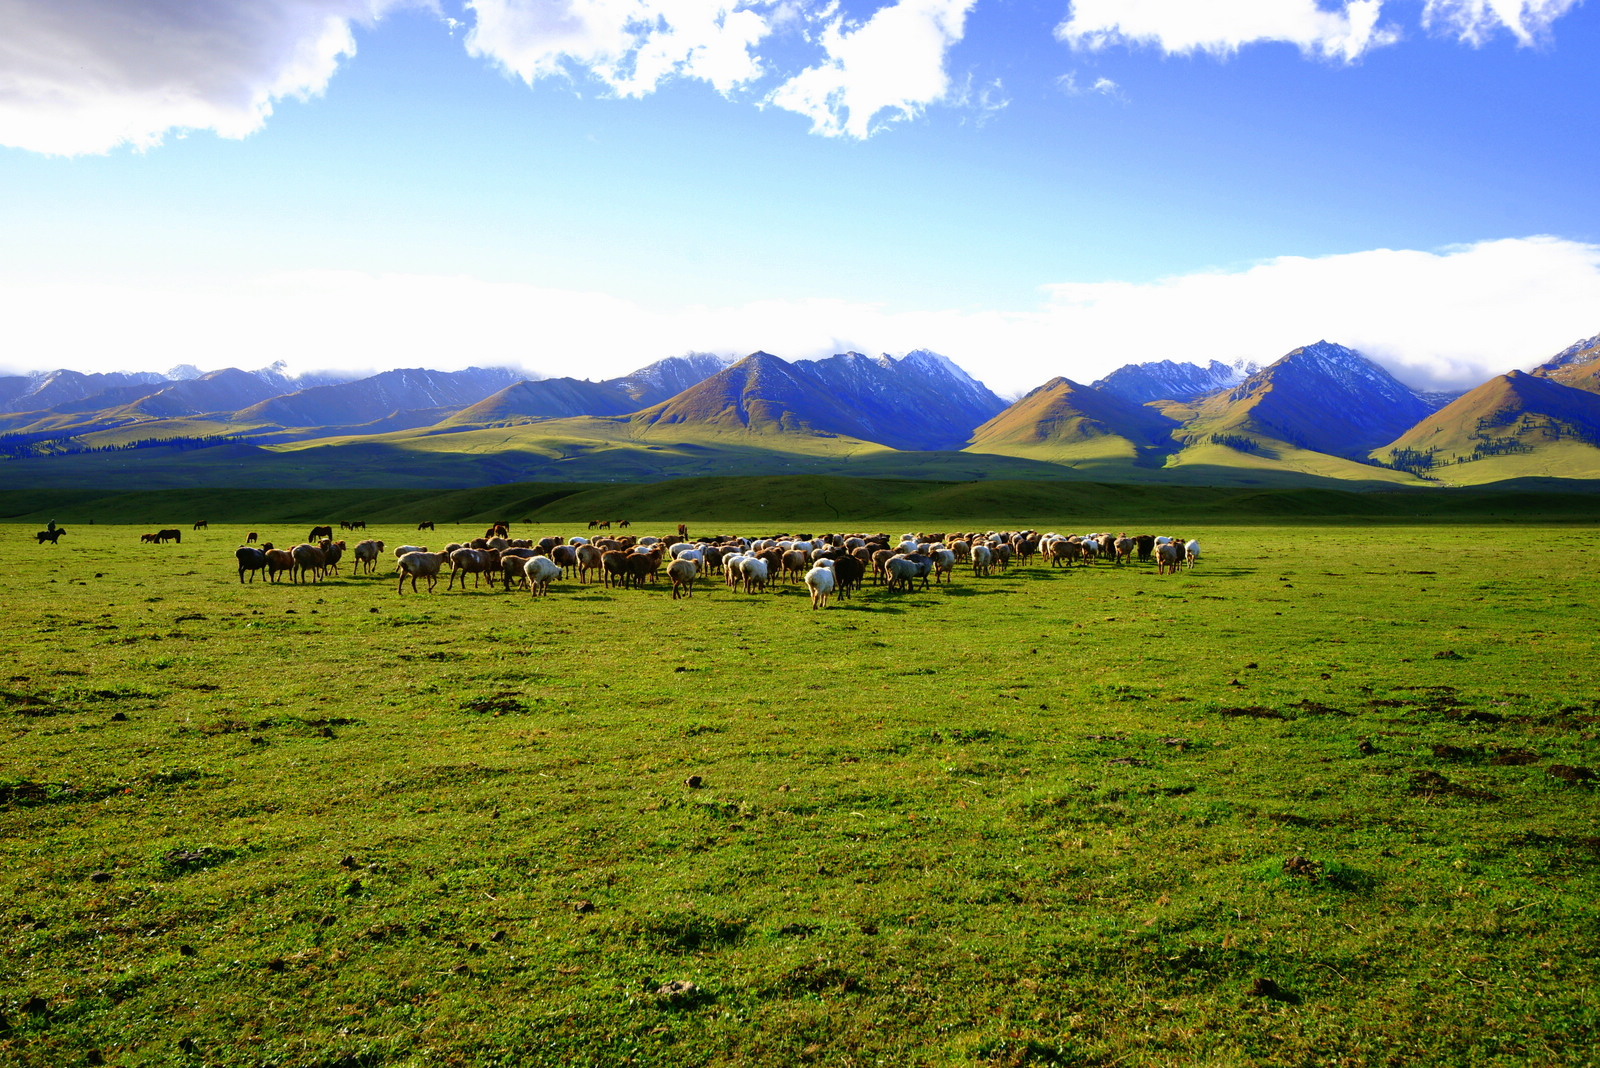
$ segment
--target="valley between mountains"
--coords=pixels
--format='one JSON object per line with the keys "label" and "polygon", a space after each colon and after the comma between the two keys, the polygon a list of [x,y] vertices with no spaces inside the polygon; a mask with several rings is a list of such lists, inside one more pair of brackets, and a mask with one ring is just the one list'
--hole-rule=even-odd
{"label": "valley between mountains", "polygon": [[1164,361],[1126,366],[1089,385],[1055,377],[1009,405],[950,359],[922,349],[898,358],[851,353],[794,362],[760,351],[735,361],[708,353],[671,357],[618,379],[526,378],[515,369],[395,370],[348,381],[329,375],[289,378],[280,366],[254,371],[88,374],[66,371],[0,378],[0,470],[13,488],[176,488],[207,485],[452,487],[524,481],[641,481],[698,475],[821,474],[961,480],[1012,478],[1267,487],[1321,485],[1346,489],[1478,485],[1533,479],[1569,486],[1600,478],[1600,340],[1600,335],[1577,342],[1530,371],[1512,370],[1461,394],[1418,391],[1353,349],[1325,341],[1297,348],[1265,367]]}

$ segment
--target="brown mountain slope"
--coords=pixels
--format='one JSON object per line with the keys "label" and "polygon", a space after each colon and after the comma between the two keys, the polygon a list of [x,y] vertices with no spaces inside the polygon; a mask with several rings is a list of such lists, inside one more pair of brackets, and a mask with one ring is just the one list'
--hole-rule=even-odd
{"label": "brown mountain slope", "polygon": [[704,433],[769,435],[787,433],[821,436],[843,435],[870,441],[869,433],[852,412],[796,372],[786,361],[759,351],[664,402],[631,415],[637,438],[679,437],[690,427]]}
{"label": "brown mountain slope", "polygon": [[1575,442],[1591,446],[1600,444],[1600,395],[1517,370],[1490,380],[1427,417],[1374,455],[1387,459],[1405,459],[1405,453],[1431,453],[1434,465],[1468,463],[1488,457],[1524,455],[1558,442]]}
{"label": "brown mountain slope", "polygon": [[1155,410],[1059,376],[1038,388],[975,429],[967,450],[975,452],[1071,452],[1086,444],[1107,445],[1106,438],[1125,442],[1130,456],[1140,450],[1171,446],[1170,433],[1179,424]]}

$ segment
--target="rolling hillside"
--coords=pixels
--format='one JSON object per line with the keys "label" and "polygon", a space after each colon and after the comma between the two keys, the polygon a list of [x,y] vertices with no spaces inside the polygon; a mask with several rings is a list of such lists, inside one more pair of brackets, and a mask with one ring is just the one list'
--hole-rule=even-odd
{"label": "rolling hillside", "polygon": [[1058,377],[1039,387],[977,428],[967,448],[970,452],[1021,456],[1061,463],[1118,464],[1160,468],[1167,454],[1176,448],[1171,433],[1180,425],[1152,408],[1126,400],[1114,394]]}
{"label": "rolling hillside", "polygon": [[1443,481],[1479,483],[1504,478],[1549,475],[1583,478],[1600,477],[1600,395],[1534,374],[1514,371],[1490,380],[1432,415],[1374,454],[1383,460],[1411,466]]}

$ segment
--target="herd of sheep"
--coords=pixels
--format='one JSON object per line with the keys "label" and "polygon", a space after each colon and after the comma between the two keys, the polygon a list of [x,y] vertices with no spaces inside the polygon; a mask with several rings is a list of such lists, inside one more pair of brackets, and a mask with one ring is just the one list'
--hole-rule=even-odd
{"label": "herd of sheep", "polygon": [[[809,590],[813,609],[825,607],[830,596],[848,597],[868,579],[895,591],[951,582],[958,566],[969,567],[976,578],[1042,557],[1053,567],[1154,561],[1159,575],[1193,567],[1200,555],[1199,541],[1149,535],[1108,534],[1066,535],[1028,530],[902,534],[897,541],[886,534],[799,534],[752,538],[721,536],[691,541],[685,536],[511,539],[506,524],[496,524],[470,543],[451,543],[438,552],[419,545],[402,545],[390,551],[397,567],[397,595],[424,582],[429,593],[447,572],[447,587],[499,583],[505,592],[524,587],[535,597],[546,595],[553,580],[571,578],[627,588],[658,582],[664,568],[674,599],[691,596],[700,578],[720,575],[729,589],[756,594],[779,582],[801,583]],[[374,574],[387,548],[382,540],[364,540],[349,548],[318,527],[311,540],[282,551],[269,543],[240,546],[235,552],[241,584],[259,572],[274,583],[286,572],[293,583],[314,582],[337,570],[348,551],[355,574]]]}

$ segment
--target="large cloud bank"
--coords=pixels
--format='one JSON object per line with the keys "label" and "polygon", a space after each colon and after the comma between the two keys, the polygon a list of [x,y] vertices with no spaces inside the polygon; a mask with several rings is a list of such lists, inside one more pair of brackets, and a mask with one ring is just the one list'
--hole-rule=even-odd
{"label": "large cloud bank", "polygon": [[1280,258],[1237,271],[1194,274],[1142,284],[1109,282],[1049,285],[1040,304],[1023,310],[974,312],[932,309],[897,313],[849,301],[786,301],[655,311],[622,297],[452,277],[296,273],[207,288],[14,284],[0,288],[0,321],[14,370],[67,366],[82,370],[158,369],[177,364],[254,367],[284,359],[297,369],[455,368],[472,364],[515,364],[541,376],[606,377],[690,349],[742,354],[761,348],[794,359],[850,350],[901,353],[921,346],[943,351],[1001,392],[1018,393],[1061,373],[1085,383],[1128,361],[1244,359],[1265,363],[1302,344],[1325,338],[1364,350],[1416,387],[1468,387],[1515,367],[1526,368],[1600,328],[1600,246],[1537,236],[1438,251],[1378,250],[1318,258]]}
{"label": "large cloud bank", "polygon": [[[465,0],[467,51],[529,84],[551,77],[593,84],[619,96],[643,96],[672,78],[703,81],[721,94],[804,115],[818,135],[861,139],[937,104],[984,108],[950,73],[951,53],[986,7],[975,0],[894,0],[853,19],[842,12],[839,0]],[[267,122],[276,101],[322,93],[343,59],[355,53],[355,27],[373,27],[402,6],[438,12],[437,0],[159,0],[0,0],[0,145],[55,155],[103,153],[123,145],[149,149],[173,131],[208,130],[229,139],[246,136]],[[1148,0],[1074,0],[1055,35],[1078,50],[1147,45],[1169,52],[1225,55],[1257,42],[1288,42],[1312,57],[1347,62],[1404,36],[1391,12],[1415,14],[1415,5],[1383,0]],[[1420,14],[1421,29],[1478,46],[1505,32],[1522,45],[1536,44],[1579,0],[1427,0]]]}
{"label": "large cloud bank", "polygon": [[[531,84],[545,78],[592,80],[616,96],[644,96],[674,78],[701,80],[728,97],[738,94],[807,116],[818,134],[862,138],[893,120],[914,117],[934,103],[963,103],[946,69],[947,53],[962,37],[966,13],[977,0],[894,0],[857,23],[840,13],[839,3],[816,0],[466,0],[470,21],[464,40],[468,52]],[[354,27],[375,25],[399,7],[435,8],[431,0],[252,0],[248,3],[184,0],[134,4],[123,0],[0,0],[0,144],[53,155],[102,153],[118,147],[153,148],[171,131],[210,130],[223,137],[240,138],[259,129],[284,97],[306,98],[324,91],[340,62],[355,53]],[[763,47],[779,46],[786,56],[809,57],[778,70],[762,58]],[[758,92],[751,87],[766,78],[775,86]]]}

